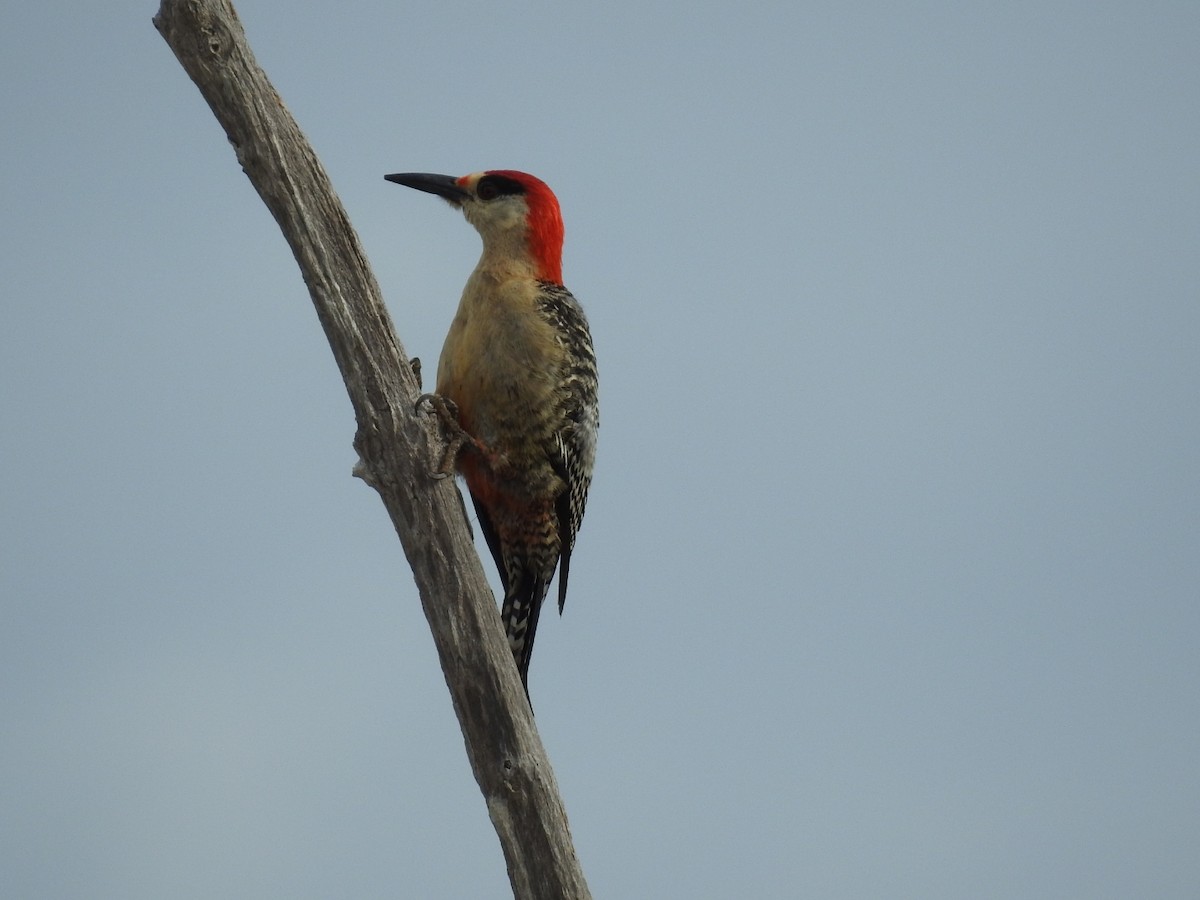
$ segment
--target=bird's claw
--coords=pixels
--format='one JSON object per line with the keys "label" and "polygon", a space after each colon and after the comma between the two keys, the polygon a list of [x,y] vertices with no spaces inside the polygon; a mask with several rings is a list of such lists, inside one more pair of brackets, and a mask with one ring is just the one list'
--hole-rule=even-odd
{"label": "bird's claw", "polygon": [[454,466],[460,452],[465,445],[474,441],[462,427],[458,419],[458,407],[450,400],[437,394],[425,393],[418,398],[413,409],[419,415],[426,404],[436,415],[442,428],[446,446],[441,460],[437,468],[429,474],[435,480],[442,480],[453,474]]}
{"label": "bird's claw", "polygon": [[432,409],[432,403],[436,396],[436,395],[429,393],[422,393],[417,399],[414,404],[414,412],[420,415],[423,411],[422,407],[428,403]]}

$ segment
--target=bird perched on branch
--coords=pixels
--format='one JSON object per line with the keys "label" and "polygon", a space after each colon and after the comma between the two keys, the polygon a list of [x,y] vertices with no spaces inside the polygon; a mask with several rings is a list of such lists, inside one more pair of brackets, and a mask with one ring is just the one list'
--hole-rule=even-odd
{"label": "bird perched on branch", "polygon": [[558,201],[546,183],[523,172],[494,169],[459,177],[418,173],[388,174],[385,180],[437,195],[459,209],[483,238],[482,256],[467,282],[440,356],[435,394],[424,396],[442,419],[450,442],[438,474],[456,470],[464,477],[484,535],[503,582],[502,622],[527,695],[529,666],[541,607],[557,567],[559,611],[565,603],[570,559],[583,515],[593,471],[598,424],[597,370],[589,328],[581,306],[562,283],[561,258],[564,230]]}

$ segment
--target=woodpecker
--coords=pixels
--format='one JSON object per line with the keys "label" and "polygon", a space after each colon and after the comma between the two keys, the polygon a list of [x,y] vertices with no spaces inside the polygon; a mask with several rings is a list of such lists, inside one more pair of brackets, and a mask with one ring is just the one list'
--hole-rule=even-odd
{"label": "woodpecker", "polygon": [[482,236],[482,256],[467,282],[441,352],[433,404],[457,438],[451,440],[442,475],[454,468],[463,476],[505,590],[500,616],[528,698],[528,671],[541,608],[557,567],[559,614],[565,604],[570,561],[592,478],[598,427],[597,370],[590,332],[582,307],[563,284],[561,258],[564,228],[558,201],[549,187],[535,176],[512,170],[491,170],[458,177],[418,173],[390,174],[388,181],[439,196],[458,209]]}

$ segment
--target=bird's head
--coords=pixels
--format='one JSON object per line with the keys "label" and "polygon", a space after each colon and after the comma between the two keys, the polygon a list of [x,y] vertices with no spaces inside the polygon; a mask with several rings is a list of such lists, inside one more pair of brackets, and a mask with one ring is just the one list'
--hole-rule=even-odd
{"label": "bird's head", "polygon": [[453,206],[462,210],[465,217],[483,237],[485,255],[489,253],[522,256],[530,260],[539,279],[556,283],[562,283],[561,262],[564,228],[558,201],[548,186],[537,177],[514,170],[490,170],[458,177],[421,173],[402,173],[386,175],[385,180],[440,196]]}

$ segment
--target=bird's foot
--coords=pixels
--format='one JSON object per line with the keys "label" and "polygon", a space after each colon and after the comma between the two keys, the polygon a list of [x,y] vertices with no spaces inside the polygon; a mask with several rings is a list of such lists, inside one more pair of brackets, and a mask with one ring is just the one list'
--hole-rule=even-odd
{"label": "bird's foot", "polygon": [[478,447],[478,443],[464,430],[458,419],[458,409],[454,402],[438,394],[425,393],[420,396],[415,405],[415,411],[419,413],[426,404],[438,418],[446,445],[439,464],[430,474],[435,480],[441,480],[453,474],[455,464],[460,453],[465,446],[469,445]]}

